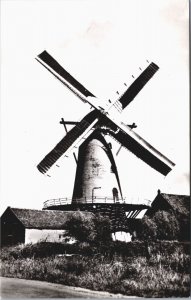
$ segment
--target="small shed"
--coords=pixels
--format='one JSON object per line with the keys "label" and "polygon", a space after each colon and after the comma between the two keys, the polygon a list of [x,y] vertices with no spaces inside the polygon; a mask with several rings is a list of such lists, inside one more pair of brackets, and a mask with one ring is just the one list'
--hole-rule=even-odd
{"label": "small shed", "polygon": [[180,215],[183,217],[187,217],[188,218],[190,214],[190,197],[186,195],[169,194],[165,193],[161,193],[159,189],[158,194],[153,201],[151,206],[147,211],[145,215],[151,216],[155,214],[157,211],[161,210],[170,211],[170,210],[174,212],[175,214]]}
{"label": "small shed", "polygon": [[174,215],[180,226],[180,230],[181,240],[189,240],[190,238],[190,196],[173,194],[161,193],[159,189],[158,194],[152,203],[151,207],[148,209],[145,215],[151,217],[151,218],[159,211],[166,211]]}
{"label": "small shed", "polygon": [[[79,212],[67,211],[45,210],[41,210],[25,209],[8,207],[5,211],[1,217],[1,242],[2,246],[7,245],[14,245],[20,243],[35,243],[41,240],[45,240],[51,242],[58,242],[63,241],[64,237],[63,236],[66,221],[70,219],[71,216]],[[92,218],[93,214],[89,212],[82,212],[88,219],[88,217]]]}

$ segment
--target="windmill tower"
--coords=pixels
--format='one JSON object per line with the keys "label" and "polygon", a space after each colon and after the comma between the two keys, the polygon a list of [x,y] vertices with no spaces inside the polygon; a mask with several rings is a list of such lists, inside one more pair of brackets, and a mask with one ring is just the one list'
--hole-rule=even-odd
{"label": "windmill tower", "polygon": [[110,199],[117,201],[123,198],[121,186],[118,172],[117,168],[112,152],[112,144],[107,142],[102,131],[100,127],[93,132],[87,139],[79,148],[78,161],[76,172],[76,175],[72,200],[73,202],[78,201],[85,202],[85,199],[92,199],[92,201],[96,201],[97,198],[101,199],[102,197]]}
{"label": "windmill tower", "polygon": [[[157,150],[141,137],[133,131],[134,125],[125,125],[122,119],[122,112],[135,97],[158,70],[159,68],[156,64],[151,63],[142,70],[140,74],[121,96],[113,101],[109,100],[103,102],[89,91],[73,77],[47,52],[43,51],[36,59],[79,98],[84,102],[89,104],[92,110],[81,120],[75,124],[72,122],[68,122],[75,125],[55,147],[52,151],[47,154],[37,167],[40,172],[47,175],[55,167],[57,162],[68,156],[76,148],[80,149],[77,161],[77,167],[72,200],[71,204],[61,203],[59,206],[54,203],[45,207],[49,209],[73,210],[77,209],[93,211],[104,212],[114,218],[114,228],[125,229],[127,218],[135,218],[141,210],[148,207],[145,205],[139,205],[124,203],[120,179],[115,161],[112,153],[111,144],[106,142],[105,135],[108,135],[113,138],[125,148],[130,151],[140,159],[160,173],[166,176],[171,170],[175,164]],[[66,129],[66,122],[62,122]]]}
{"label": "windmill tower", "polygon": [[[78,153],[78,159],[73,152],[75,160],[77,164],[75,180],[72,199],[72,203],[86,203],[89,201],[96,202],[96,199],[104,198],[112,199],[118,201],[120,196],[121,200],[123,198],[121,186],[118,172],[114,157],[112,151],[112,144],[107,142],[105,138],[107,133],[103,125],[98,123],[95,129],[79,148]],[[68,131],[66,125],[75,125],[79,123],[72,121],[65,121],[62,117],[60,123],[63,124],[67,135]],[[90,112],[90,115],[94,114],[96,112]]]}

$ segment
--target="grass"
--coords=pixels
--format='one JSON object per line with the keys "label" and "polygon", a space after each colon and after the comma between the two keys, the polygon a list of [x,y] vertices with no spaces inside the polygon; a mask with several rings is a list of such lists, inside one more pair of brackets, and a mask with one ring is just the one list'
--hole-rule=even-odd
{"label": "grass", "polygon": [[[132,242],[127,245],[113,243],[113,248],[111,248],[116,250],[109,254],[108,249],[104,249],[104,253],[93,254],[88,256],[80,254],[69,257],[55,255],[54,251],[62,253],[66,251],[65,247],[55,244],[50,245],[39,243],[35,245],[31,245],[3,248],[1,257],[2,261],[1,266],[1,275],[7,277],[13,277],[40,280],[74,286],[115,293],[121,293],[127,295],[145,297],[186,297],[190,296],[190,259],[189,252],[185,251],[182,247],[174,247],[172,241],[168,246],[174,251],[161,251],[161,246],[152,244],[151,251],[149,256],[141,255],[141,243],[139,243],[139,253],[133,254],[133,249],[137,247]],[[119,244],[125,248],[120,252]],[[131,251],[127,251],[125,256],[125,250],[128,246]]]}

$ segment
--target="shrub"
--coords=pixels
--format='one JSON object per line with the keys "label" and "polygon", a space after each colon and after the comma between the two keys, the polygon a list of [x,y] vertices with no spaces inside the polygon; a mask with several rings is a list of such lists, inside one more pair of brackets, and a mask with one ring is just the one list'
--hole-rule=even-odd
{"label": "shrub", "polygon": [[178,221],[173,213],[174,212],[159,211],[155,214],[153,222],[154,221],[156,223],[157,227],[157,238],[163,240],[173,240],[178,239],[180,230],[180,226]]}
{"label": "shrub", "polygon": [[110,222],[109,218],[101,216],[102,215],[97,214],[96,216],[92,216],[92,218],[88,218],[82,214],[80,211],[76,214],[71,215],[70,219],[66,222],[65,227],[66,229],[65,236],[68,236],[74,238],[79,242],[86,242],[92,244],[101,244],[106,243],[111,240],[110,223]]}
{"label": "shrub", "polygon": [[34,244],[29,244],[23,245],[25,244],[18,245],[14,247],[6,247],[2,248],[1,255],[1,259],[3,260],[7,260],[11,258],[17,259],[28,258],[33,258],[31,257],[38,258],[54,256],[57,254],[73,253],[77,252],[77,250],[76,245],[70,244],[59,243],[43,242],[39,242]]}
{"label": "shrub", "polygon": [[142,220],[141,221],[141,225],[137,231],[137,239],[142,240],[175,240],[179,238],[180,236],[180,225],[178,220],[173,213],[174,212],[168,211],[170,212],[162,211],[157,211],[153,217],[144,216]]}
{"label": "shrub", "polygon": [[83,242],[90,242],[94,240],[96,235],[94,221],[93,223],[93,218],[87,218],[84,214],[79,211],[75,214],[71,215],[70,219],[66,222],[65,226],[66,232],[65,231],[65,236],[70,236],[68,237],[74,238],[78,241]]}
{"label": "shrub", "polygon": [[[183,253],[178,250],[171,254],[153,254],[159,250],[154,249],[154,243],[152,244],[153,250],[149,259],[142,256],[129,257],[115,254],[112,258],[99,254],[90,257],[81,255],[68,257],[53,257],[55,256],[40,258],[25,258],[4,260],[1,266],[1,272],[2,276],[41,280],[92,289],[125,294],[125,295],[147,297],[188,297],[190,294],[190,277],[188,268],[190,261],[190,256]],[[136,247],[135,243],[132,247]]]}

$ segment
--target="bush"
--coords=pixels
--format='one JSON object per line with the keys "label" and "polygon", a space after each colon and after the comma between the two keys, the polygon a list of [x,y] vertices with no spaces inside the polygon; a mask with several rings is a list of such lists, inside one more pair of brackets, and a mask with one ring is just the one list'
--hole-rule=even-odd
{"label": "bush", "polygon": [[79,211],[71,215],[69,220],[66,222],[65,227],[66,231],[64,235],[76,239],[77,241],[84,242],[90,242],[94,240],[96,235],[94,222],[93,221],[93,217],[91,218],[85,216],[82,212]]}
{"label": "bush", "polygon": [[[124,252],[129,248],[129,253],[133,256],[128,256],[115,253],[115,255],[111,257],[100,254],[89,256],[80,255],[68,257],[64,256],[62,257],[54,256],[39,258],[40,257],[22,258],[15,259],[12,257],[3,261],[1,265],[1,276],[40,280],[98,290],[124,294],[132,296],[149,297],[188,297],[190,294],[190,274],[189,270],[190,260],[190,255],[184,253],[184,248],[182,244],[175,243],[173,247],[173,242],[157,243],[147,244],[149,243],[135,242],[137,243],[128,243],[126,249],[124,244],[120,244]],[[148,244],[151,248],[150,257],[149,258],[134,253],[142,252]],[[114,243],[113,247],[119,249],[119,244]],[[87,247],[90,245],[82,243],[81,246]]]}
{"label": "bush", "polygon": [[178,239],[180,230],[180,226],[178,221],[173,213],[174,212],[159,211],[155,214],[154,219],[155,224],[156,222],[157,228],[157,238],[163,240],[174,240]]}
{"label": "bush", "polygon": [[153,217],[144,216],[142,220],[141,221],[141,225],[138,230],[137,233],[137,239],[142,240],[175,240],[180,238],[180,226],[179,222],[173,213],[174,212],[159,211],[158,210]]}
{"label": "bush", "polygon": [[99,252],[111,258],[116,256],[129,257],[139,257],[137,256],[145,257],[148,259],[153,255],[158,255],[158,254],[166,256],[168,252],[168,255],[174,255],[172,254],[177,253],[179,254],[184,253],[189,256],[190,250],[190,243],[187,243],[175,241],[165,241],[157,240],[159,241],[154,241],[150,242],[146,241],[136,241],[125,243],[127,242],[117,241],[111,242],[101,246],[98,248]]}
{"label": "bush", "polygon": [[97,214],[96,216],[92,215],[92,218],[87,218],[84,214],[79,211],[75,214],[71,215],[70,219],[66,222],[65,227],[66,231],[64,235],[75,239],[79,242],[86,242],[92,244],[99,244],[106,243],[109,241],[111,241],[110,222],[109,218],[101,216],[102,215]]}
{"label": "bush", "polygon": [[22,244],[14,247],[6,247],[2,248],[1,254],[1,258],[3,261],[12,258],[17,259],[30,258],[35,257],[33,258],[38,258],[54,256],[58,254],[73,253],[78,252],[75,244],[52,243],[50,242],[37,242],[39,243],[31,244],[25,244],[27,245]]}

